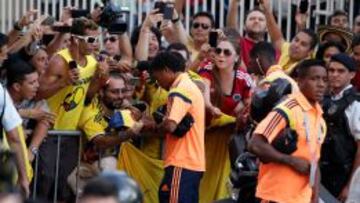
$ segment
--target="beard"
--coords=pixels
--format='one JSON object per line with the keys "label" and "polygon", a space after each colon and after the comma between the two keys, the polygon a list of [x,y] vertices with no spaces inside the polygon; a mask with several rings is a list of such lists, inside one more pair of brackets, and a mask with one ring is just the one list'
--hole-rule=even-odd
{"label": "beard", "polygon": [[120,109],[122,105],[123,101],[121,99],[121,102],[112,101],[112,100],[108,98],[104,98],[103,100],[103,104],[110,110],[113,110]]}

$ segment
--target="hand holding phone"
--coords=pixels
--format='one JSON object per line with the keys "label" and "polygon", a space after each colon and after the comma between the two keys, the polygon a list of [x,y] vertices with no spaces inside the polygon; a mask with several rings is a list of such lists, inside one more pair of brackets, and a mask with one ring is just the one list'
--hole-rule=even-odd
{"label": "hand holding phone", "polygon": [[217,45],[218,34],[217,31],[210,31],[209,36],[209,45],[213,48],[215,48]]}
{"label": "hand holding phone", "polygon": [[76,69],[77,68],[77,64],[76,61],[73,60],[69,62],[69,68],[72,69]]}

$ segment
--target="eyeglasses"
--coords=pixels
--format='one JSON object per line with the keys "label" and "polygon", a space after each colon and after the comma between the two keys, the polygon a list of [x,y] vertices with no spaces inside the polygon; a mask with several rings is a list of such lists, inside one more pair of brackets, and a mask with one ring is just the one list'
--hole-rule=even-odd
{"label": "eyeglasses", "polygon": [[91,36],[82,36],[76,35],[76,37],[83,40],[87,43],[93,44],[92,43],[98,42],[99,38],[96,36],[97,37]]}
{"label": "eyeglasses", "polygon": [[219,55],[222,53],[224,53],[225,57],[226,55],[227,57],[232,55],[232,51],[230,49],[226,49],[216,48],[215,51],[216,54]]}
{"label": "eyeglasses", "polygon": [[114,42],[118,39],[114,36],[111,36],[109,37],[104,38],[103,42],[106,43],[108,40],[113,43]]}
{"label": "eyeglasses", "polygon": [[192,27],[195,29],[197,29],[201,26],[202,29],[206,30],[210,28],[210,25],[208,25],[203,23],[199,23],[195,22],[197,23],[193,23]]}

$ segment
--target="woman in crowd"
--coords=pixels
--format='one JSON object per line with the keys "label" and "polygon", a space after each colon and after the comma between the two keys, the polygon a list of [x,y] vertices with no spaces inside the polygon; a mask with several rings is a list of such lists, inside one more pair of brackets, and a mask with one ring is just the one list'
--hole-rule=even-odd
{"label": "woman in crowd", "polygon": [[[219,42],[215,50],[215,54],[213,61],[200,68],[199,73],[203,78],[205,85],[205,100],[207,108],[207,113],[206,117],[207,123],[207,130],[205,136],[206,164],[206,171],[203,177],[200,190],[201,194],[213,194],[203,196],[201,201],[207,202],[228,196],[226,185],[230,171],[228,147],[229,140],[234,131],[234,125],[236,121],[236,117],[241,115],[249,103],[252,81],[250,77],[240,66],[240,47],[237,38],[230,37]],[[216,187],[208,187],[211,185],[216,185]]]}

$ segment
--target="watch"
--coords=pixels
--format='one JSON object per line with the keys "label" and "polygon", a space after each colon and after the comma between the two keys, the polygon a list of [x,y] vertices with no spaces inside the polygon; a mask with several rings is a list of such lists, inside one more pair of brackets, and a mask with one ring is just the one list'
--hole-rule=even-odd
{"label": "watch", "polygon": [[31,147],[30,150],[33,155],[36,156],[38,155],[39,149],[36,147]]}

